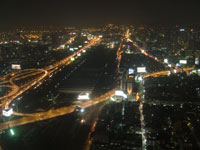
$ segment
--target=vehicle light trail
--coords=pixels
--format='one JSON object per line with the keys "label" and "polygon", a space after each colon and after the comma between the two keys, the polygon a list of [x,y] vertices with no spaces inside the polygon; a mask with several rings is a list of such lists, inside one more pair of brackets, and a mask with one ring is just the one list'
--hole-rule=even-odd
{"label": "vehicle light trail", "polygon": [[[56,109],[51,109],[45,112],[35,113],[31,114],[23,113],[18,113],[14,112],[14,115],[22,116],[22,118],[11,121],[6,122],[4,123],[0,123],[0,130],[7,129],[10,127],[13,127],[22,125],[35,122],[44,120],[60,116],[72,113],[76,107],[78,105],[72,105],[70,106],[64,107]],[[102,95],[87,102],[82,102],[84,103],[79,104],[81,107],[86,108],[97,104],[105,101],[112,96],[113,96],[116,89],[112,89],[114,90],[109,91],[106,93]]]}

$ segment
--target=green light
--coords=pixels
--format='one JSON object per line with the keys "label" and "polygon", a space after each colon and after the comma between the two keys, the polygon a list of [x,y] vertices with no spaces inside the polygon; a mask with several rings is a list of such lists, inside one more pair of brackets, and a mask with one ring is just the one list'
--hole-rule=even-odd
{"label": "green light", "polygon": [[12,136],[15,135],[14,130],[12,129],[10,129],[10,132]]}

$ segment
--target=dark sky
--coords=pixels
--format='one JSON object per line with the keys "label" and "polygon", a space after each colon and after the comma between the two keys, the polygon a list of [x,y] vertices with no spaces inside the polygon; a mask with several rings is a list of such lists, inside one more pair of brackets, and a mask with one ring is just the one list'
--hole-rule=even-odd
{"label": "dark sky", "polygon": [[78,1],[74,0],[61,0],[63,1],[55,0],[2,0],[0,6],[0,12],[1,18],[0,25],[0,29],[20,26],[51,25],[91,25],[111,23],[129,24],[132,23],[200,23],[200,11],[199,6],[196,1],[188,0],[186,2],[177,0],[131,0],[133,1],[120,0],[120,2],[117,0],[106,0],[108,1],[98,0],[89,1],[83,0]]}

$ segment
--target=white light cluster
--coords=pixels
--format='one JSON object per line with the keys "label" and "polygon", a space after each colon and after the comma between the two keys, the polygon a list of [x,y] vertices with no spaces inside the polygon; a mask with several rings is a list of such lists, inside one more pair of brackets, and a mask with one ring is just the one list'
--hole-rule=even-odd
{"label": "white light cluster", "polygon": [[79,94],[77,99],[80,100],[89,100],[90,98],[89,97],[89,93],[85,93],[87,94]]}
{"label": "white light cluster", "polygon": [[138,73],[145,73],[146,71],[146,67],[138,67],[137,70]]}
{"label": "white light cluster", "polygon": [[3,116],[10,117],[13,113],[13,109],[11,108],[7,109],[4,109],[3,112]]}
{"label": "white light cluster", "polygon": [[123,91],[119,90],[115,91],[115,93],[116,96],[121,96],[125,98],[127,98],[127,96]]}

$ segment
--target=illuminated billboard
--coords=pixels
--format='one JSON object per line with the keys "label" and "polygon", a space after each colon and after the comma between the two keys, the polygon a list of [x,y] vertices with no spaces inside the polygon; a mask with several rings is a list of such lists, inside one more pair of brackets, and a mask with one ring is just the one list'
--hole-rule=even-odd
{"label": "illuminated billboard", "polygon": [[83,93],[79,94],[77,99],[80,100],[89,100],[90,99],[89,94],[90,93]]}
{"label": "illuminated billboard", "polygon": [[138,67],[137,70],[138,73],[146,73],[146,67]]}
{"label": "illuminated billboard", "polygon": [[135,70],[131,68],[129,68],[129,75],[132,74],[134,74]]}
{"label": "illuminated billboard", "polygon": [[116,90],[118,91],[115,91],[115,95],[118,96],[123,96],[124,94],[124,92],[120,90]]}
{"label": "illuminated billboard", "polygon": [[179,60],[179,63],[182,64],[187,64],[187,60]]}
{"label": "illuminated billboard", "polygon": [[15,69],[20,70],[21,69],[21,65],[16,64],[12,64],[12,69]]}
{"label": "illuminated billboard", "polygon": [[127,95],[121,90],[116,90],[115,93],[116,96],[123,96],[121,97],[127,98]]}
{"label": "illuminated billboard", "polygon": [[3,116],[10,117],[13,113],[13,109],[11,108],[7,109],[3,109],[3,110],[2,113],[3,111]]}

